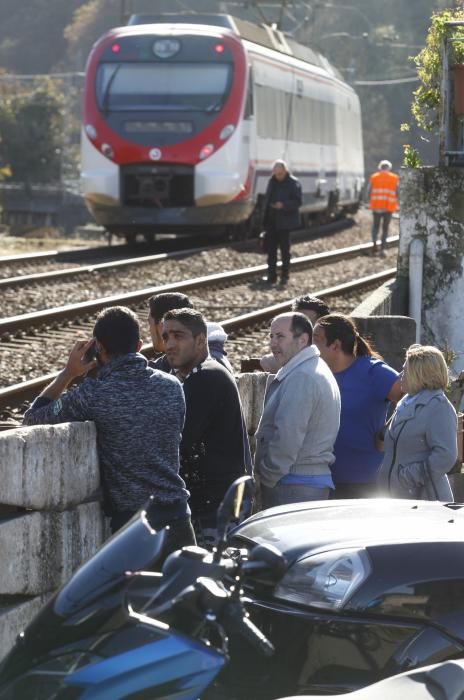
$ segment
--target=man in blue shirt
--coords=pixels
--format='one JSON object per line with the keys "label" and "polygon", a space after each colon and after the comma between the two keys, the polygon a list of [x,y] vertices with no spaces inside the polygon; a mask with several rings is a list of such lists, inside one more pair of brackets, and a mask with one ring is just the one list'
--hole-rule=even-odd
{"label": "man in blue shirt", "polygon": [[403,396],[398,372],[386,364],[365,339],[360,336],[352,320],[341,314],[330,314],[318,320],[314,329],[314,342],[333,373],[340,391],[341,401],[340,427],[334,447],[335,459],[332,468],[335,490],[334,498],[350,498],[376,496],[376,475],[382,461],[382,453],[377,449],[376,439],[384,425],[389,402],[396,402]]}

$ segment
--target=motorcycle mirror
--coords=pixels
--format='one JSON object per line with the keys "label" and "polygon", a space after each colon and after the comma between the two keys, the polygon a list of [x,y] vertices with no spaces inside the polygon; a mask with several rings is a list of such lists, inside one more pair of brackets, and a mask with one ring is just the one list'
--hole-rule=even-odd
{"label": "motorcycle mirror", "polygon": [[217,511],[217,527],[219,539],[215,556],[213,561],[218,561],[225,546],[228,527],[233,519],[239,521],[250,510],[253,491],[253,479],[249,476],[242,476],[235,480],[228,489]]}

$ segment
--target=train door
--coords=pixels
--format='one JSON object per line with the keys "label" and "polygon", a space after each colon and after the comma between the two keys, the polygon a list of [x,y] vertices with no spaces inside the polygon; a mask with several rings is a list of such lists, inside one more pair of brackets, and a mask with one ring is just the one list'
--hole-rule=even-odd
{"label": "train door", "polygon": [[243,134],[242,141],[244,146],[243,151],[248,163],[248,173],[246,186],[249,192],[250,197],[255,198],[255,192],[254,192],[257,170],[257,141],[255,111],[254,79],[253,68],[251,63],[248,70],[247,83],[247,90],[243,116]]}

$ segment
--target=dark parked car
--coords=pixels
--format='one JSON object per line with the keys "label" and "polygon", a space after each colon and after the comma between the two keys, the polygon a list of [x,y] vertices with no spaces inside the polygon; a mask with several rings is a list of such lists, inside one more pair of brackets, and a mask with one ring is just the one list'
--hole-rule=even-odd
{"label": "dark parked car", "polygon": [[240,647],[241,658],[230,666],[231,682],[238,682],[248,689],[255,683],[254,698],[310,693],[324,694],[350,691],[410,669],[464,656],[464,505],[421,501],[368,499],[355,501],[331,501],[304,503],[263,511],[245,521],[234,533],[232,543],[244,549],[256,543],[273,544],[290,562],[287,571],[277,584],[258,575],[246,592],[252,600],[249,609],[253,620],[275,644],[278,652],[270,660],[261,658],[250,648]]}
{"label": "dark parked car", "polygon": [[[421,669],[410,671],[379,682],[348,695],[350,700],[459,700],[463,697],[464,689],[464,661],[456,660],[434,665]],[[319,696],[296,696],[279,699],[282,700],[316,700]],[[339,695],[332,695],[325,698],[340,699]]]}

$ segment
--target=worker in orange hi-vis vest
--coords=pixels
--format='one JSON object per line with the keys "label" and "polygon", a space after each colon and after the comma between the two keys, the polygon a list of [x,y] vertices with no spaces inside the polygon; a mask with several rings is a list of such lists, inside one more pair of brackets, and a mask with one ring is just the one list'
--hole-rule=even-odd
{"label": "worker in orange hi-vis vest", "polygon": [[379,164],[378,171],[371,175],[368,188],[369,206],[373,213],[372,238],[373,243],[372,254],[377,253],[377,239],[381,222],[382,224],[382,234],[380,255],[385,256],[384,251],[388,234],[388,230],[392,215],[398,208],[398,194],[399,176],[391,171],[392,165],[390,161],[386,160],[382,160]]}

